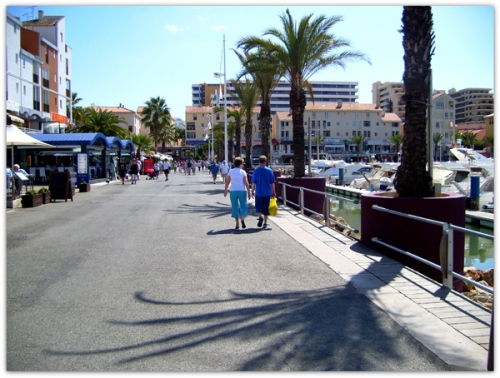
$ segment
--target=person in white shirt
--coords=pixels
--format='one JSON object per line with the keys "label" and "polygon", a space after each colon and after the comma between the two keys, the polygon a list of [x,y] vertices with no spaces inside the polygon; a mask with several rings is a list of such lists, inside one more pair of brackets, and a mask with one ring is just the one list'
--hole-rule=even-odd
{"label": "person in white shirt", "polygon": [[225,183],[228,175],[229,170],[229,166],[227,165],[225,160],[224,159],[220,166],[220,170],[223,182]]}
{"label": "person in white shirt", "polygon": [[246,225],[244,221],[248,214],[247,196],[250,200],[251,196],[250,186],[248,181],[247,174],[244,170],[240,168],[244,160],[238,157],[234,161],[234,168],[230,170],[227,175],[227,179],[225,182],[224,197],[228,196],[227,195],[229,184],[230,186],[230,196],[232,211],[231,217],[235,219],[236,224],[235,229],[239,229],[239,221],[241,220],[242,229],[246,229]]}

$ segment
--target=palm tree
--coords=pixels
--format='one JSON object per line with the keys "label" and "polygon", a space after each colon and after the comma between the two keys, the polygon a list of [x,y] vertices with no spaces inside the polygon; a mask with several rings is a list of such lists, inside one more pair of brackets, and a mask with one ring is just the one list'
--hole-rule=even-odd
{"label": "palm tree", "polygon": [[440,143],[444,136],[440,133],[434,133],[433,137],[434,147],[434,159],[436,162],[437,158],[438,148]]}
{"label": "palm tree", "polygon": [[175,128],[173,124],[168,124],[170,125],[163,125],[158,134],[158,139],[162,144],[162,152],[166,151],[165,150],[166,144],[167,144],[174,140],[175,136]]}
{"label": "palm tree", "polygon": [[365,136],[359,135],[354,135],[350,137],[351,141],[355,143],[357,147],[357,159],[358,163],[360,161],[360,157],[361,147],[365,139]]}
{"label": "palm tree", "polygon": [[234,150],[235,157],[241,157],[241,136],[242,120],[245,114],[245,109],[240,107],[241,108],[237,108],[233,107],[231,109],[227,109],[227,114],[228,118],[230,117],[234,118],[235,127],[234,132],[234,136],[236,144],[235,151]]}
{"label": "palm tree", "polygon": [[473,148],[474,145],[476,141],[476,134],[470,131],[466,131],[461,134],[462,141],[462,145],[469,148]]}
{"label": "palm tree", "polygon": [[150,98],[150,100],[146,101],[146,105],[143,109],[141,113],[141,122],[146,128],[150,128],[150,131],[153,136],[154,140],[154,145],[156,149],[159,134],[162,128],[163,127],[171,124],[171,118],[170,111],[164,98],[160,98],[159,96],[155,98]]}
{"label": "palm tree", "polygon": [[491,156],[493,159],[494,147],[494,136],[492,135],[488,136],[485,136],[483,139],[483,140],[487,146],[489,146],[491,149]]}
{"label": "palm tree", "polygon": [[[234,153],[233,152],[234,147],[233,142],[233,138],[235,137],[236,127],[237,127],[235,121],[229,121],[227,125],[228,141],[228,155],[230,160]],[[242,126],[237,126],[240,127]]]}
{"label": "palm tree", "polygon": [[254,106],[255,107],[260,96],[260,91],[255,83],[246,78],[244,83],[237,80],[230,80],[236,93],[234,97],[239,103],[242,109],[244,109],[244,113],[246,117],[245,126],[245,141],[246,145],[245,152],[246,150],[245,159],[245,168],[252,168],[251,159],[252,133],[253,125],[252,118]]}
{"label": "palm tree", "polygon": [[405,106],[405,118],[403,142],[403,152],[400,166],[397,171],[395,186],[397,192],[400,197],[429,197],[432,193],[432,181],[427,168],[427,137],[426,133],[427,115],[430,87],[430,77],[431,57],[434,51],[433,46],[434,39],[432,15],[430,6],[404,6],[402,19],[403,25],[401,31],[403,35],[404,60],[405,68],[403,77],[405,92],[403,99]]}
{"label": "palm tree", "polygon": [[392,134],[388,139],[389,143],[394,144],[395,146],[395,150],[398,155],[398,162],[399,160],[399,155],[400,149],[402,142],[402,135],[400,134]]}
{"label": "palm tree", "polygon": [[106,136],[115,136],[121,139],[128,139],[130,134],[128,130],[119,125],[121,124],[128,125],[124,119],[107,110],[97,109],[97,110],[93,107],[89,107],[85,108],[83,120],[81,124],[72,129],[68,130],[68,132],[77,133],[94,133],[98,132],[102,133]]}
{"label": "palm tree", "polygon": [[250,74],[259,89],[261,96],[260,124],[261,134],[261,154],[264,155],[271,161],[269,146],[269,139],[272,121],[271,116],[271,96],[275,88],[284,74],[283,66],[277,59],[277,55],[261,48],[259,48],[256,53],[251,54],[249,53],[241,54],[234,50],[244,68],[239,77],[245,76],[246,74]]}
{"label": "palm tree", "polygon": [[85,111],[84,113],[85,108],[76,105],[81,101],[82,101],[82,98],[79,98],[77,93],[73,91],[72,95],[71,108],[72,106],[71,112],[72,120],[76,127],[79,124],[83,123],[84,115]]}
{"label": "palm tree", "polygon": [[303,17],[298,23],[294,21],[288,9],[280,17],[284,31],[273,28],[268,29],[264,32],[264,36],[272,36],[278,39],[277,43],[258,37],[246,37],[240,40],[237,45],[245,52],[261,48],[270,53],[276,55],[276,60],[282,63],[285,76],[291,83],[290,100],[290,107],[292,111],[293,127],[294,177],[305,177],[304,144],[304,112],[307,102],[305,90],[306,86],[313,100],[312,89],[307,80],[313,75],[326,67],[333,66],[345,68],[346,62],[352,60],[364,60],[369,62],[363,53],[344,51],[338,54],[333,52],[337,49],[350,46],[348,41],[334,36],[329,32],[332,27],[343,19],[339,16],[328,17],[321,15],[314,19],[312,18],[313,14]]}
{"label": "palm tree", "polygon": [[185,143],[186,132],[185,128],[174,127],[174,138],[177,143],[180,143],[177,141],[181,140],[180,145],[186,144]]}
{"label": "palm tree", "polygon": [[151,154],[154,150],[153,142],[151,138],[149,136],[141,134],[137,134],[139,135],[133,135],[131,136],[131,140],[134,145],[136,149],[136,159],[140,159],[141,155],[141,151],[147,154]]}
{"label": "palm tree", "polygon": [[316,147],[317,157],[318,161],[320,159],[319,154],[320,145],[323,143],[324,139],[318,131],[318,134],[314,135],[311,139],[311,140],[314,144]]}

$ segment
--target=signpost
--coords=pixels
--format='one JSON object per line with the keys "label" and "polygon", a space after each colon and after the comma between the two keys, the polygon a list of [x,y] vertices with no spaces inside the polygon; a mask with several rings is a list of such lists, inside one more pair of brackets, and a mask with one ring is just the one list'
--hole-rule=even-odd
{"label": "signpost", "polygon": [[90,183],[90,177],[88,161],[89,161],[89,154],[85,152],[86,153],[77,153],[77,180],[76,184],[78,185],[82,182],[84,181],[88,183]]}

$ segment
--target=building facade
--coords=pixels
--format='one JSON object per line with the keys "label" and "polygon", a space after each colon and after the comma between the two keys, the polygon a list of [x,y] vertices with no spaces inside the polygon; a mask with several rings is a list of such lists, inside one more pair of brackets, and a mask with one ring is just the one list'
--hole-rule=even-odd
{"label": "building facade", "polygon": [[372,101],[375,105],[378,103],[381,108],[390,113],[395,113],[404,123],[405,112],[405,108],[404,104],[401,99],[404,94],[404,84],[401,82],[381,82],[379,81],[372,84]]}
{"label": "building facade", "polygon": [[485,117],[494,112],[494,96],[490,93],[491,89],[479,88],[468,88],[457,91],[453,88],[448,91],[448,93],[456,102],[456,110],[455,121],[457,124],[468,123],[485,123]]}
{"label": "building facade", "polygon": [[[346,102],[356,102],[358,98],[358,82],[313,81],[310,81],[313,91],[314,99],[317,102],[335,102],[339,100]],[[223,84],[192,84],[192,106],[223,106],[224,102],[223,89]],[[285,81],[279,81],[271,96],[271,112],[284,111],[288,111],[289,107],[289,95],[291,88],[290,82]],[[227,106],[238,106],[233,96],[237,95],[233,86],[229,80],[226,84],[228,96],[226,97]],[[306,92],[307,101],[312,101],[310,94]],[[259,99],[258,104],[262,102]]]}
{"label": "building facade", "polygon": [[[71,48],[66,45],[65,16],[45,16],[43,11],[39,11],[37,19],[22,22],[17,18],[7,13],[6,34],[6,63],[6,104],[7,112],[24,120],[25,127],[36,130],[44,131],[45,127],[51,127],[55,123],[59,124],[57,130],[64,130],[71,119],[71,63],[72,59]],[[46,131],[51,132],[50,128]]]}
{"label": "building facade", "polygon": [[[389,140],[392,135],[401,133],[401,119],[395,114],[386,112],[376,104],[345,103],[339,100],[337,103],[328,103],[308,102],[304,114],[304,126],[306,138],[305,145],[307,150],[309,143],[309,130],[311,139],[311,149],[314,155],[317,151],[327,153],[335,158],[352,159],[358,154],[357,147],[351,140],[352,136],[365,136],[361,153],[367,155],[373,155],[396,156],[398,151],[395,151]],[[277,112],[273,117],[273,138],[275,142],[273,157],[278,156],[285,159],[293,155],[293,123],[292,116],[287,112]],[[319,135],[322,139],[318,147],[312,139]]]}

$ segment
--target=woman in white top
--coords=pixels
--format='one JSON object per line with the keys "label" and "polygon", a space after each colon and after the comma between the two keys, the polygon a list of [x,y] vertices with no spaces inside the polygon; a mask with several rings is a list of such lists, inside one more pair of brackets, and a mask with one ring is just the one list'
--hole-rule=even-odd
{"label": "woman in white top", "polygon": [[245,229],[246,227],[244,220],[247,215],[248,217],[248,209],[247,198],[251,198],[250,186],[248,181],[246,172],[240,168],[243,163],[242,159],[238,157],[234,161],[234,168],[229,171],[228,176],[225,182],[224,195],[226,198],[229,185],[231,185],[230,196],[232,211],[232,218],[235,218],[236,224],[235,229],[239,229],[239,220],[241,219],[242,228]]}

